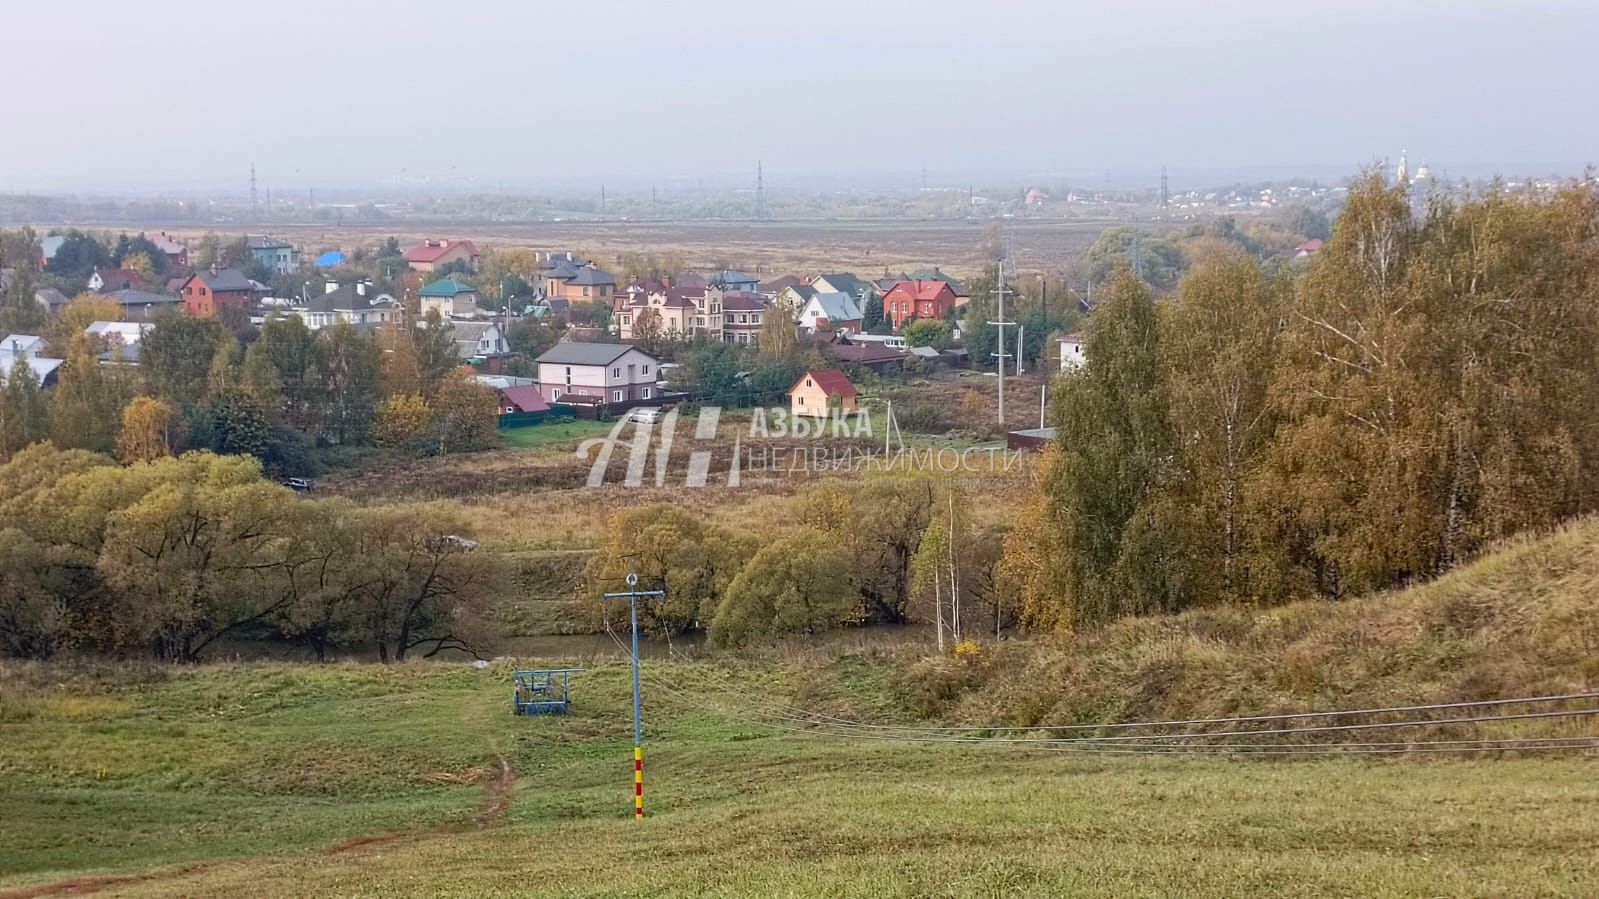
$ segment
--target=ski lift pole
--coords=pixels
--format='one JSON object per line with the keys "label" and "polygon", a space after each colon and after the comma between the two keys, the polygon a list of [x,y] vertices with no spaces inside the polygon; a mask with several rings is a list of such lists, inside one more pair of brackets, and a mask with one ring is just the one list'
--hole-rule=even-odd
{"label": "ski lift pole", "polygon": [[665,594],[663,590],[637,590],[638,575],[630,572],[627,576],[629,591],[603,594],[605,600],[626,598],[629,602],[632,639],[631,655],[632,669],[634,744],[633,758],[634,762],[634,820],[642,820],[644,815],[643,800],[642,704],[641,700],[640,673],[639,632],[637,605],[640,598],[655,598],[664,601]]}

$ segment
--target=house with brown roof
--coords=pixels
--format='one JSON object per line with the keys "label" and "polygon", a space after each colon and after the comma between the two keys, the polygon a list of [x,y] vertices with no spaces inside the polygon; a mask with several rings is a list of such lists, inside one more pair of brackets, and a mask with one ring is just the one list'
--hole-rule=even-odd
{"label": "house with brown roof", "polygon": [[755,344],[769,310],[765,298],[757,293],[746,291],[729,291],[721,294],[722,324],[722,338],[725,343]]}
{"label": "house with brown roof", "polygon": [[404,257],[408,265],[415,271],[429,273],[434,272],[456,262],[464,262],[469,270],[475,269],[480,254],[471,240],[428,239],[406,251]]}
{"label": "house with brown roof", "polygon": [[720,341],[724,334],[723,292],[714,288],[700,287],[669,287],[646,294],[635,294],[630,302],[617,313],[618,334],[624,340],[633,340],[640,332],[639,325],[641,320],[652,317],[656,320],[656,326],[650,330],[661,337],[674,340],[700,337]]}
{"label": "house with brown roof", "polygon": [[899,281],[883,297],[883,313],[897,331],[913,319],[929,319],[944,320],[956,306],[957,297],[949,283],[942,280],[931,279]]}
{"label": "house with brown roof", "polygon": [[806,372],[789,391],[790,414],[797,417],[827,418],[834,415],[850,415],[858,411],[858,391],[843,372],[837,369],[825,369]]}
{"label": "house with brown roof", "polygon": [[181,269],[186,269],[189,264],[188,247],[163,231],[153,234],[141,233],[140,236],[151,242],[156,249],[167,257],[169,265]]}
{"label": "house with brown roof", "polygon": [[120,290],[141,289],[145,287],[143,278],[136,270],[124,268],[95,269],[87,281],[88,290],[98,293],[109,293]]}
{"label": "house with brown roof", "polygon": [[576,302],[599,302],[610,306],[616,290],[616,277],[589,265],[579,264],[566,260],[559,260],[542,273],[546,297],[565,299]]}

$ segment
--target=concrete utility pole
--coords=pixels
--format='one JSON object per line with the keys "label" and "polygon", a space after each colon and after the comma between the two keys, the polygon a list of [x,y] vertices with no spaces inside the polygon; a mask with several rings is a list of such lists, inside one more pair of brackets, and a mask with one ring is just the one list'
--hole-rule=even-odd
{"label": "concrete utility pole", "polygon": [[1010,355],[1005,352],[1005,341],[1004,328],[1012,323],[1006,321],[1004,311],[1004,301],[1007,291],[1004,278],[1004,259],[998,261],[998,274],[997,285],[993,292],[997,299],[997,320],[987,323],[997,327],[998,331],[997,353],[992,354],[996,357],[998,374],[998,420],[1003,428],[1005,422],[1004,397],[1006,359]]}
{"label": "concrete utility pole", "polygon": [[635,821],[644,818],[643,792],[642,703],[640,684],[639,632],[637,608],[639,599],[652,598],[664,604],[666,594],[661,590],[638,590],[638,574],[631,572],[627,575],[628,591],[604,594],[604,600],[627,599],[629,604],[632,639],[631,653],[633,700],[635,797],[634,808]]}

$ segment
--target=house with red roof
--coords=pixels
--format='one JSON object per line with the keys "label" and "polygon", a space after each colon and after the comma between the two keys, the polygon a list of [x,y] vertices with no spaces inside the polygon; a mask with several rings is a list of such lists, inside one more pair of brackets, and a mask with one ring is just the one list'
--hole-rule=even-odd
{"label": "house with red roof", "polygon": [[455,262],[464,262],[469,270],[475,268],[480,254],[471,240],[428,239],[406,251],[404,257],[411,268],[416,271],[429,273],[437,271]]}
{"label": "house with red roof", "polygon": [[1311,239],[1297,246],[1294,258],[1306,258],[1314,255],[1322,249],[1325,244],[1323,240],[1319,239]]}
{"label": "house with red roof", "polygon": [[850,415],[859,411],[857,389],[840,369],[825,369],[805,372],[789,392],[791,415],[797,417],[827,418],[834,415]]}
{"label": "house with red roof", "polygon": [[957,304],[957,295],[949,283],[943,280],[899,280],[885,295],[883,301],[883,313],[897,331],[913,319],[945,319]]}
{"label": "house with red roof", "polygon": [[496,389],[501,401],[502,414],[509,415],[548,412],[550,408],[536,385],[520,385]]}

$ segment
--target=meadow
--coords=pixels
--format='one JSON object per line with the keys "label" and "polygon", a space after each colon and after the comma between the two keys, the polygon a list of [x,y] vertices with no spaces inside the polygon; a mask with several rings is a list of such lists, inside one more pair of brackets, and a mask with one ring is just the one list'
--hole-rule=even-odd
{"label": "meadow", "polygon": [[1149,757],[845,738],[776,724],[741,692],[751,686],[788,700],[823,689],[834,712],[904,719],[882,654],[844,653],[831,662],[744,666],[676,661],[651,663],[647,683],[646,820],[632,821],[627,667],[604,662],[580,677],[569,717],[515,718],[509,712],[509,667],[250,664],[145,670],[7,665],[0,693],[0,896],[78,895],[155,896],[562,896],[1577,895],[1599,890],[1598,780],[1582,758],[1401,759]]}

